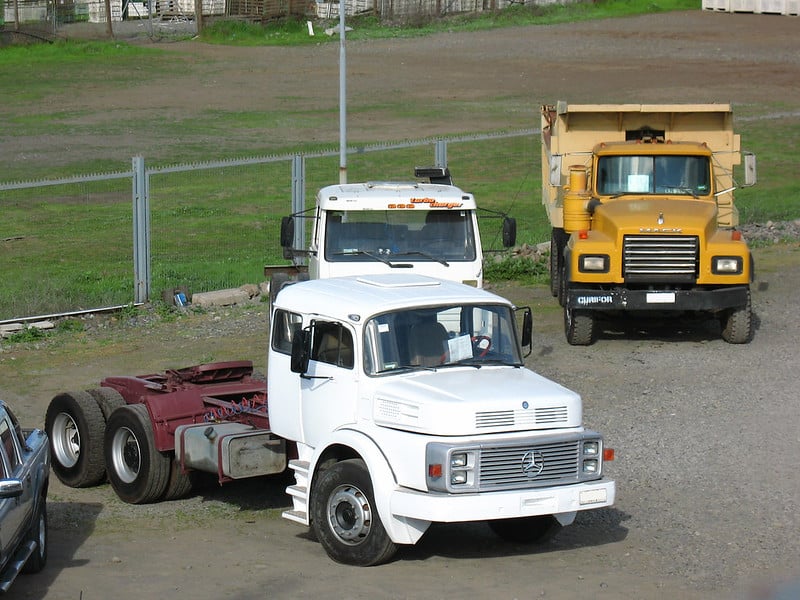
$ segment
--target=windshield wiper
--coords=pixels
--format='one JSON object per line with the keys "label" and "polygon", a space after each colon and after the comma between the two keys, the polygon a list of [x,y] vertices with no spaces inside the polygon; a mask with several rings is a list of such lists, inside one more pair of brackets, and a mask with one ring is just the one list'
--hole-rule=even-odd
{"label": "windshield wiper", "polygon": [[348,250],[334,253],[334,256],[363,255],[385,264],[391,268],[413,268],[413,265],[409,263],[395,263],[384,257],[370,252],[358,249]]}
{"label": "windshield wiper", "polygon": [[445,259],[437,257],[425,252],[419,251],[407,251],[405,252],[400,252],[395,254],[395,256],[400,256],[419,255],[434,261],[438,262],[444,266],[449,268],[449,263]]}

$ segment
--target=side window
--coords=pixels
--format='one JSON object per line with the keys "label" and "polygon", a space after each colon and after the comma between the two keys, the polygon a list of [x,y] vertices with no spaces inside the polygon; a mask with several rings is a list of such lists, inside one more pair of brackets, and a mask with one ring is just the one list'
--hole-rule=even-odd
{"label": "side window", "polygon": [[350,369],[354,366],[353,342],[351,332],[339,323],[332,322],[316,321],[313,325],[313,333],[312,346],[310,358],[315,361],[322,362]]}
{"label": "side window", "polygon": [[2,445],[6,454],[11,472],[13,473],[21,463],[21,461],[15,440],[15,432],[9,424],[8,419],[4,417],[5,418],[0,419],[0,442]]}
{"label": "side window", "polygon": [[273,317],[274,321],[273,325],[272,344],[272,348],[280,353],[291,354],[293,334],[300,329],[302,325],[302,319],[301,315],[282,310],[277,310]]}

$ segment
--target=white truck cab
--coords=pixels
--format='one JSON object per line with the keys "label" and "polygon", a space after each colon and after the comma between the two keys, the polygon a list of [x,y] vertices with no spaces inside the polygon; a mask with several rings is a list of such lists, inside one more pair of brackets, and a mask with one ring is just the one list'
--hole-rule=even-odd
{"label": "white truck cab", "polygon": [[297,443],[297,458],[289,462],[297,481],[287,489],[294,504],[283,516],[312,528],[332,559],[348,564],[371,565],[389,560],[399,544],[416,544],[432,522],[461,522],[486,520],[498,535],[518,541],[536,541],[559,525],[570,525],[578,511],[609,506],[615,501],[615,482],[604,477],[603,461],[613,457],[600,434],[583,428],[581,398],[575,393],[523,367],[523,350],[531,345],[531,312],[489,292],[454,282],[397,272],[305,281],[283,287],[272,307],[268,370],[269,419],[272,433]]}
{"label": "white truck cab", "polygon": [[[307,257],[307,278],[316,279],[354,275],[403,271],[456,281],[477,287],[483,287],[483,250],[478,224],[476,201],[473,195],[453,185],[447,168],[416,168],[415,175],[429,178],[429,182],[372,182],[339,184],[322,187],[316,196],[315,209],[283,218],[281,240],[286,258]],[[302,226],[302,219],[313,219],[311,239],[307,249],[294,248],[296,227]],[[516,226],[514,219],[494,213],[503,219],[503,245],[509,247],[515,244]],[[284,278],[279,280],[276,289],[286,282]]]}

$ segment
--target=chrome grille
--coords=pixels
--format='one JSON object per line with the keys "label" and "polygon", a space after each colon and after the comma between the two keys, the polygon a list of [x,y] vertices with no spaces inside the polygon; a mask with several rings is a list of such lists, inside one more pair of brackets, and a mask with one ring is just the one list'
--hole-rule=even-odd
{"label": "chrome grille", "polygon": [[[573,483],[578,481],[579,441],[574,440],[534,445],[492,447],[482,447],[480,453],[479,478],[481,491],[509,488],[534,487],[557,484]],[[528,452],[536,452],[540,454],[543,465],[542,471],[538,475],[530,477],[523,472],[523,460]]]}
{"label": "chrome grille", "polygon": [[623,273],[626,280],[641,280],[684,281],[697,279],[699,260],[698,240],[697,236],[635,235],[624,236]]}

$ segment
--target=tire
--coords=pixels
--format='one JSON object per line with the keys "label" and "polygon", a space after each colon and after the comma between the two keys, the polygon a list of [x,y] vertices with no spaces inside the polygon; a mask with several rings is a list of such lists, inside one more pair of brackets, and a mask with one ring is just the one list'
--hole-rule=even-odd
{"label": "tire", "polygon": [[109,481],[120,499],[131,504],[141,504],[157,501],[163,496],[168,486],[170,473],[170,457],[156,449],[152,425],[146,405],[142,404],[132,404],[118,409],[112,413],[107,424],[105,436],[105,457]]}
{"label": "tire", "polygon": [[748,289],[747,296],[747,301],[745,306],[728,311],[720,318],[722,329],[722,337],[724,341],[733,344],[742,344],[750,342],[752,338],[752,312],[750,294]]}
{"label": "tire", "polygon": [[95,400],[100,408],[106,422],[115,409],[128,405],[118,390],[107,387],[100,387],[86,390]]}
{"label": "tire", "polygon": [[29,539],[35,541],[37,545],[35,550],[28,559],[22,570],[23,573],[39,573],[45,566],[47,561],[48,551],[48,540],[49,542],[46,502],[42,497],[40,507],[32,525],[29,535]]}
{"label": "tire", "polygon": [[490,529],[502,539],[512,542],[529,544],[540,543],[550,539],[560,528],[557,521],[550,515],[494,520],[488,522]]}
{"label": "tire", "polygon": [[313,531],[329,556],[336,562],[356,566],[371,566],[387,562],[395,553],[398,547],[388,536],[376,509],[372,484],[365,463],[358,458],[339,462],[322,472],[311,494],[310,505]]}
{"label": "tire", "polygon": [[101,410],[94,398],[86,392],[71,392],[56,395],[50,403],[46,412],[45,425],[46,432],[49,437],[52,457],[52,468],[59,480],[67,486],[76,488],[93,486],[101,482],[105,476],[105,463],[103,457],[103,433],[105,421]]}
{"label": "tire", "polygon": [[168,483],[162,499],[166,501],[176,500],[188,496],[193,490],[195,486],[194,482],[195,478],[193,472],[182,472],[180,462],[175,456],[170,461],[170,465]]}
{"label": "tire", "polygon": [[566,243],[565,238],[566,236],[562,228],[553,228],[551,232],[550,251],[550,288],[553,297],[559,297],[563,276],[563,268],[564,264],[563,251]]}
{"label": "tire", "polygon": [[269,292],[270,304],[271,306],[273,304],[279,291],[289,280],[288,274],[284,273],[276,273],[272,275],[270,282],[270,288]]}
{"label": "tire", "polygon": [[567,340],[570,345],[578,345],[587,346],[593,344],[596,338],[595,318],[591,311],[583,310],[575,310],[564,306],[564,313],[565,335]]}

